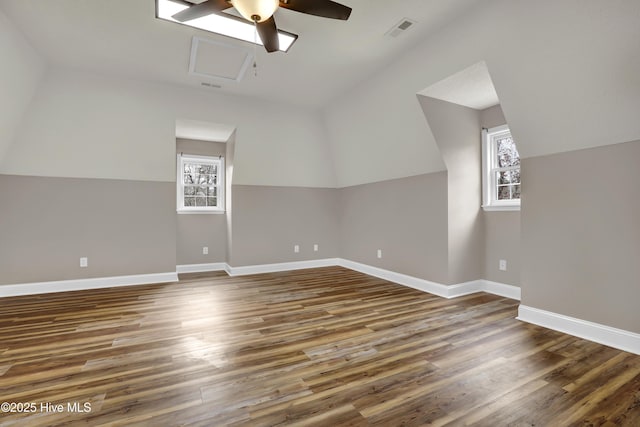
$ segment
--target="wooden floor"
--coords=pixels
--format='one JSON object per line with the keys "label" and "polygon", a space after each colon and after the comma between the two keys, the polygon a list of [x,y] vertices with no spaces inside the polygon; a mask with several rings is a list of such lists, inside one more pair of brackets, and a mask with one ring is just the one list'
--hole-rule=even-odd
{"label": "wooden floor", "polygon": [[482,293],[448,300],[338,267],[230,278],[224,274],[190,275],[179,283],[0,299],[0,402],[14,402],[0,414],[1,426],[105,425],[300,426],[406,426],[439,425],[521,426],[617,425],[640,426],[640,357],[515,320],[518,302]]}

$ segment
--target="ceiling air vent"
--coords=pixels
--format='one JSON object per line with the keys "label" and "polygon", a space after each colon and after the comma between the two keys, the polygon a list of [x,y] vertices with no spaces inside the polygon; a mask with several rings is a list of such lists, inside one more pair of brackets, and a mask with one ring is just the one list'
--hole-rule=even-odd
{"label": "ceiling air vent", "polygon": [[384,35],[395,38],[399,36],[412,27],[417,22],[407,18],[403,18],[390,29]]}
{"label": "ceiling air vent", "polygon": [[221,85],[211,83],[207,82],[201,82],[201,85],[204,86],[212,88],[221,88]]}

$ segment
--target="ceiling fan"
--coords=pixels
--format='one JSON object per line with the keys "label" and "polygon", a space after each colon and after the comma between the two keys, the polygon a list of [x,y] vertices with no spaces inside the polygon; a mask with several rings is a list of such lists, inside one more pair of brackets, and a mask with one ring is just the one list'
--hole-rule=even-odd
{"label": "ceiling fan", "polygon": [[276,52],[279,48],[278,30],[273,15],[279,7],[311,15],[341,20],[347,20],[351,13],[352,9],[348,7],[330,0],[207,0],[201,3],[196,4],[172,16],[176,21],[183,22],[193,20],[211,14],[218,14],[229,8],[233,7],[247,20],[255,23],[258,34],[267,52]]}

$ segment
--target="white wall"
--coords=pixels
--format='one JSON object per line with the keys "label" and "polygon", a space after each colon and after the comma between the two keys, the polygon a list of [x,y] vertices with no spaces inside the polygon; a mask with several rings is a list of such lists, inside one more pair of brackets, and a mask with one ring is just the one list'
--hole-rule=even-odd
{"label": "white wall", "polygon": [[388,66],[343,95],[324,110],[335,161],[338,187],[443,170],[444,166],[415,97],[420,90],[482,60],[486,62],[506,116],[523,157],[535,156],[633,140],[640,137],[640,121],[636,117],[640,107],[640,51],[632,40],[640,40],[640,2],[629,0],[544,0],[533,2],[522,0],[487,0]]}
{"label": "white wall", "polygon": [[325,131],[317,113],[274,103],[204,92],[200,90],[98,75],[64,69],[54,69],[47,74],[0,169],[3,174],[167,181],[175,181],[175,119],[188,119],[237,125],[234,183],[243,184],[320,187],[330,187],[335,185],[330,156],[325,139]]}
{"label": "white wall", "polygon": [[22,35],[0,10],[0,65],[0,124],[0,164],[13,138],[15,133],[45,71],[45,62]]}

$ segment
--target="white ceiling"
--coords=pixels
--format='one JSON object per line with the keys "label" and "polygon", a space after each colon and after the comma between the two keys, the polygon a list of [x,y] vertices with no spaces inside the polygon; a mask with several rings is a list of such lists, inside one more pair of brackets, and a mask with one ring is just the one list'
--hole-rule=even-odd
{"label": "white ceiling", "polygon": [[[187,27],[155,19],[155,0],[0,0],[0,7],[20,29],[35,48],[53,65],[198,87],[204,90],[252,96],[312,107],[322,106],[399,56],[475,5],[480,0],[340,0],[344,4],[354,8],[351,17],[347,22],[315,17],[281,9],[275,15],[279,28],[298,34],[299,38],[289,52],[269,54],[258,49],[258,77],[249,72],[240,83],[227,83],[220,89],[201,86],[203,78],[187,74],[192,36],[196,35],[243,46],[248,44]],[[383,35],[404,16],[418,22],[400,37],[394,38]]]}
{"label": "white ceiling", "polygon": [[235,130],[234,126],[222,124],[182,119],[178,119],[176,122],[176,137],[179,138],[218,142],[227,142]]}
{"label": "white ceiling", "polygon": [[482,110],[499,104],[499,100],[486,65],[484,62],[479,62],[449,77],[434,84],[419,92],[419,94],[472,108],[478,110]]}

